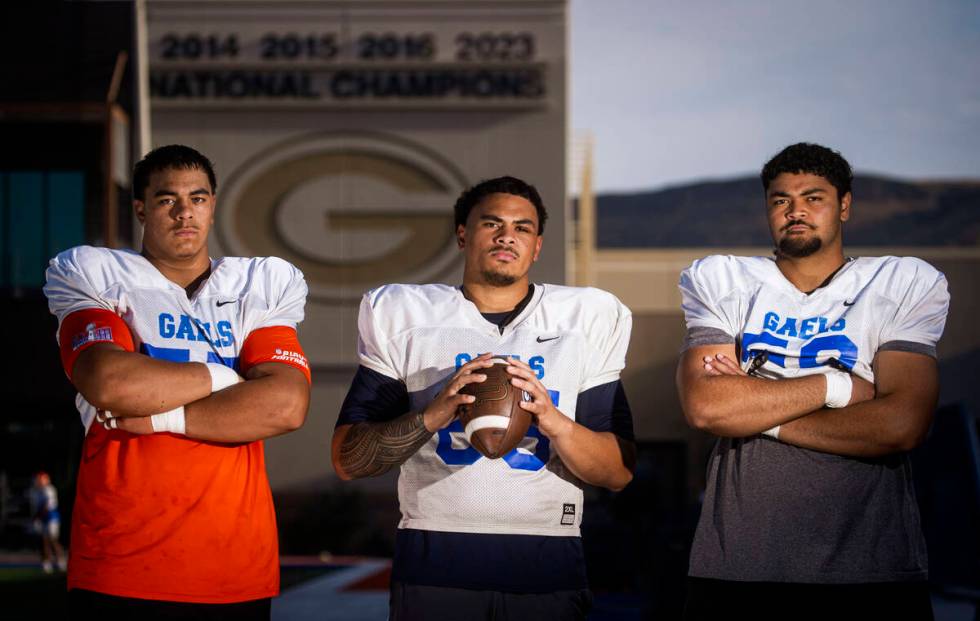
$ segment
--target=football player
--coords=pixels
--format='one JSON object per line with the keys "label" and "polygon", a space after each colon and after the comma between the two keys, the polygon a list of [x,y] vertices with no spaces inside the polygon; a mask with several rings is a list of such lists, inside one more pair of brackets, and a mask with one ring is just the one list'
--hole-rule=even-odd
{"label": "football player", "polygon": [[210,160],[188,146],[172,145],[153,150],[133,170],[134,213],[144,228],[142,253],[83,246],[64,251],[50,262],[44,291],[59,322],[58,335],[65,372],[80,393],[76,401],[86,429],[72,525],[68,580],[70,613],[76,618],[122,618],[269,619],[271,597],[278,593],[279,575],[275,514],[265,470],[262,439],[295,430],[304,423],[309,399],[309,369],[296,335],[296,326],[303,318],[307,287],[300,271],[277,258],[209,258],[206,238],[214,220],[216,181]]}
{"label": "football player", "polygon": [[687,619],[711,619],[743,614],[756,618],[932,618],[924,547],[907,454],[926,437],[938,396],[936,346],[944,327],[949,299],[945,277],[925,262],[912,257],[846,257],[842,248],[842,228],[852,212],[851,167],[839,153],[818,145],[802,143],[787,147],[766,164],[761,173],[775,257],[711,256],[694,262],[679,278],[687,328],[686,344],[676,375],[685,417],[692,426],[719,437],[709,462],[707,488],[690,558]]}
{"label": "football player", "polygon": [[[530,283],[528,272],[542,248],[546,211],[537,190],[518,178],[504,177],[484,181],[461,194],[455,206],[456,238],[464,259],[463,285],[386,285],[365,294],[359,314],[359,367],[341,411],[332,442],[334,468],[342,479],[375,476],[400,466],[398,490],[402,517],[398,526],[391,589],[391,620],[398,621],[421,619],[584,619],[591,606],[580,536],[584,483],[620,490],[631,480],[634,457],[631,414],[618,376],[624,365],[631,327],[631,312],[613,296],[601,290]],[[532,414],[534,422],[520,446],[498,459],[488,459],[467,443],[456,414],[459,405],[475,399],[458,391],[467,384],[483,381],[492,355],[508,357],[512,384],[532,397],[520,405]]]}

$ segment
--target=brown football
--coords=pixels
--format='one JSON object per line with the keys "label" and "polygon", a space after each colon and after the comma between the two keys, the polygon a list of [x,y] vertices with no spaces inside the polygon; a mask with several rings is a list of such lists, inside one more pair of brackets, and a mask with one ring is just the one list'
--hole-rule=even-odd
{"label": "brown football", "polygon": [[473,372],[487,375],[486,381],[467,384],[462,388],[461,393],[475,396],[476,400],[472,403],[460,405],[457,413],[468,441],[483,455],[492,459],[499,458],[514,449],[525,436],[532,421],[531,414],[519,406],[520,400],[531,400],[528,394],[510,384],[513,376],[506,372],[507,362],[496,360],[494,366]]}

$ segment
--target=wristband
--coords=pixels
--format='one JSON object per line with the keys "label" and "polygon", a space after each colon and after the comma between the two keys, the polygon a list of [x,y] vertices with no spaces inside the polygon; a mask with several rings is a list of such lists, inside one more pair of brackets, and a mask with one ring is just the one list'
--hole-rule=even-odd
{"label": "wristband", "polygon": [[850,401],[852,390],[852,380],[850,374],[838,371],[834,371],[825,374],[826,382],[826,390],[825,403],[828,408],[839,408],[846,407]]}
{"label": "wristband", "polygon": [[781,427],[782,426],[778,425],[762,432],[762,434],[773,438],[778,440]]}
{"label": "wristband", "polygon": [[218,392],[243,380],[232,368],[219,363],[206,363],[206,366],[211,376],[212,384],[212,393]]}
{"label": "wristband", "polygon": [[183,435],[185,435],[185,417],[184,406],[180,406],[172,410],[151,416],[150,421],[154,432],[168,432]]}

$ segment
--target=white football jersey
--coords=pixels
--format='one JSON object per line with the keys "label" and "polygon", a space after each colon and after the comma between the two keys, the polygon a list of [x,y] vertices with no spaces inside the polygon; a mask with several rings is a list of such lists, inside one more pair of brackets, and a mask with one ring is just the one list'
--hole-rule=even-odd
{"label": "white football jersey", "polygon": [[[536,372],[560,412],[575,420],[577,395],[590,388],[618,380],[625,361],[631,327],[631,312],[611,294],[595,289],[536,284],[530,302],[502,331],[486,320],[458,288],[442,285],[389,285],[368,292],[362,300],[359,318],[359,356],[361,365],[406,384],[413,412],[424,408],[459,367],[483,353],[521,358]],[[458,420],[436,434],[401,466],[398,488],[402,518],[398,527],[433,531],[560,536],[578,536],[581,521],[583,496],[579,482],[565,469],[544,436],[533,426],[516,450],[499,459],[486,459],[468,444]]]}
{"label": "white football jersey", "polygon": [[737,345],[743,369],[748,369],[755,355],[767,351],[767,359],[757,372],[761,377],[786,378],[825,372],[831,368],[845,369],[873,383],[872,360],[880,349],[896,349],[935,355],[935,346],[943,331],[949,300],[945,276],[924,261],[909,257],[856,258],[846,263],[828,284],[808,294],[801,292],[781,274],[773,258],[723,256],[717,255],[698,260],[680,276],[680,286],[690,345],[724,342],[721,332]]}
{"label": "white football jersey", "polygon": [[[137,350],[152,357],[178,362],[217,362],[239,370],[238,357],[247,336],[256,329],[273,326],[296,327],[303,319],[307,287],[302,273],[292,265],[276,257],[258,258],[226,257],[212,261],[211,273],[189,300],[183,288],[165,277],[141,255],[132,251],[80,246],[61,253],[52,259],[46,273],[45,293],[52,313],[57,316],[60,325],[66,316],[81,309],[102,308],[118,314],[130,329]],[[76,402],[87,431],[95,414],[94,409],[78,395]]]}

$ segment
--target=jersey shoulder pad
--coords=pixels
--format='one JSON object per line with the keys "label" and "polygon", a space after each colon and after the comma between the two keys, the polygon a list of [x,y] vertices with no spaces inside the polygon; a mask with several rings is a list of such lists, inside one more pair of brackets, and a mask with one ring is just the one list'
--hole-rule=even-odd
{"label": "jersey shoulder pad", "polygon": [[68,278],[73,272],[79,274],[94,288],[100,291],[120,282],[138,280],[143,277],[148,264],[139,254],[129,250],[112,249],[90,246],[77,246],[61,252],[49,262],[49,279],[56,274]]}
{"label": "jersey shoulder pad", "polygon": [[550,310],[549,314],[559,318],[557,327],[581,333],[598,350],[604,352],[613,347],[618,339],[624,338],[627,344],[632,324],[632,313],[615,295],[604,290],[592,287],[574,287],[555,285],[545,285],[541,305]]}
{"label": "jersey shoulder pad", "polygon": [[262,274],[268,278],[289,280],[301,273],[299,269],[289,262],[281,258],[273,256],[246,259],[254,268],[255,271]]}
{"label": "jersey shoulder pad", "polygon": [[896,296],[900,299],[905,297],[909,291],[920,291],[924,292],[938,282],[945,281],[945,276],[933,266],[924,260],[914,257],[907,257],[886,256],[882,257],[870,257],[857,259],[861,271],[857,278],[868,283],[873,280],[875,292],[887,298],[892,298]]}
{"label": "jersey shoulder pad", "polygon": [[115,255],[128,253],[125,251],[85,245],[71,248],[61,252],[52,259],[51,263],[70,268],[83,273],[100,271],[112,267],[121,261]]}
{"label": "jersey shoulder pad", "polygon": [[699,290],[707,292],[712,299],[721,299],[733,291],[748,288],[753,282],[764,281],[770,275],[773,268],[773,260],[763,257],[745,257],[730,255],[711,255],[694,261],[691,266],[681,272],[681,283],[695,286]]}
{"label": "jersey shoulder pad", "polygon": [[365,295],[373,309],[379,312],[384,312],[391,309],[397,309],[403,312],[417,308],[428,308],[432,311],[436,311],[458,301],[458,292],[456,288],[439,284],[387,284],[368,291]]}
{"label": "jersey shoulder pad", "polygon": [[248,259],[251,273],[270,285],[275,290],[281,289],[299,279],[305,280],[301,271],[286,260],[273,256]]}
{"label": "jersey shoulder pad", "polygon": [[933,266],[920,258],[908,256],[901,257],[891,256],[880,257],[882,268],[894,274],[896,278],[912,280],[920,279],[933,280],[942,274]]}
{"label": "jersey shoulder pad", "polygon": [[220,286],[222,290],[235,291],[247,288],[251,291],[260,290],[275,297],[277,292],[281,292],[286,288],[304,280],[302,272],[289,262],[277,257],[224,257],[218,260],[215,272],[220,278]]}
{"label": "jersey shoulder pad", "polygon": [[455,287],[438,284],[387,284],[366,292],[362,305],[362,313],[367,313],[389,338],[407,329],[433,325],[444,325],[458,319],[462,296]]}
{"label": "jersey shoulder pad", "polygon": [[569,310],[573,308],[577,311],[592,315],[610,316],[612,314],[630,314],[630,310],[613,294],[605,290],[593,287],[580,287],[547,284],[543,285],[536,285],[544,288],[542,303],[550,306],[554,305]]}
{"label": "jersey shoulder pad", "polygon": [[81,265],[100,263],[107,259],[112,251],[110,249],[84,245],[70,248],[59,253],[52,259],[52,263],[56,263],[73,267],[79,270]]}

